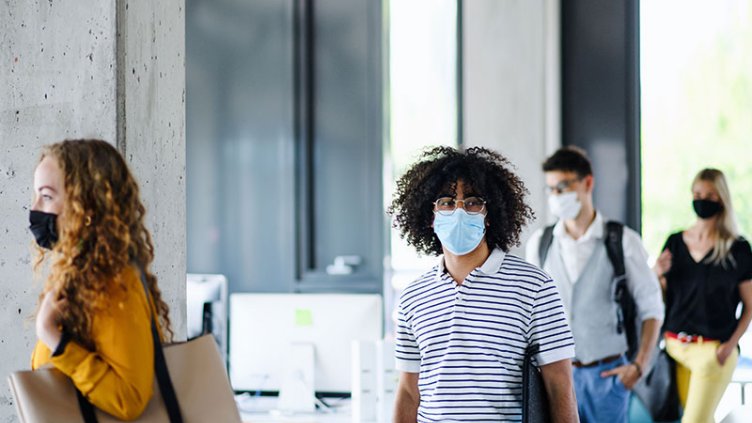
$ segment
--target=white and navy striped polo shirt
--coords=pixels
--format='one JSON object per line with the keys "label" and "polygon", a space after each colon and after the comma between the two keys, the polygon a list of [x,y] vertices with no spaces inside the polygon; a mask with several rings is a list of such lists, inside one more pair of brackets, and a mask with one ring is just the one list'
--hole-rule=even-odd
{"label": "white and navy striped polo shirt", "polygon": [[396,366],[401,371],[419,373],[420,404],[418,414],[418,422],[521,421],[522,363],[527,344],[538,343],[541,351],[534,359],[541,365],[574,357],[574,343],[556,285],[543,271],[519,258],[497,249],[492,252],[485,263],[471,272],[460,286],[444,270],[442,257],[440,264],[409,285],[401,294],[396,339]]}

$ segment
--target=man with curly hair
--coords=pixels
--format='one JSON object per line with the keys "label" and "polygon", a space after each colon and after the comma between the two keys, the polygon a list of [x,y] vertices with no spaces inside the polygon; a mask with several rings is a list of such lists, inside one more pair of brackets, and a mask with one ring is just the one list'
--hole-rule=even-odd
{"label": "man with curly hair", "polygon": [[571,372],[574,344],[555,283],[543,271],[508,253],[511,247],[519,244],[520,230],[532,217],[532,211],[524,201],[527,192],[521,180],[510,169],[510,163],[498,153],[477,147],[461,151],[448,147],[437,147],[425,153],[400,179],[389,211],[402,236],[421,253],[441,256],[437,265],[409,285],[400,296],[395,350],[397,367],[401,371],[393,422],[521,421],[522,364],[526,349],[533,344],[539,347],[535,360],[541,371],[554,422],[578,421]]}
{"label": "man with curly hair", "polygon": [[[584,151],[574,147],[564,147],[553,154],[543,164],[551,212],[560,219],[555,225],[535,232],[527,244],[526,258],[552,275],[559,288],[576,343],[576,355],[573,372],[579,412],[582,422],[605,422],[618,423],[627,421],[630,391],[648,367],[664,311],[659,283],[647,263],[647,254],[637,233],[617,222],[609,222],[593,205],[594,178],[589,160]],[[642,333],[635,357],[627,357],[629,325],[635,325],[635,319]],[[636,313],[629,322],[620,302],[618,284],[626,289],[636,305]],[[610,256],[619,255],[616,263]],[[638,344],[637,334],[632,344]],[[606,244],[611,240],[610,250]]]}

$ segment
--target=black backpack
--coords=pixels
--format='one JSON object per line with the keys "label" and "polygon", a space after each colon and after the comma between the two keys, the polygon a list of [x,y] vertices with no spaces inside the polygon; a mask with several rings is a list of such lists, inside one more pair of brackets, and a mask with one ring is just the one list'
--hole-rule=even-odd
{"label": "black backpack", "polygon": [[[617,311],[617,332],[626,336],[628,346],[627,357],[630,361],[634,358],[639,348],[639,336],[641,328],[641,323],[637,318],[636,303],[626,287],[626,275],[622,242],[624,225],[615,221],[607,221],[606,228],[605,244],[608,256],[614,270],[613,285],[613,300],[619,304]],[[554,224],[544,228],[539,247],[539,263],[542,268],[553,241],[553,234]]]}

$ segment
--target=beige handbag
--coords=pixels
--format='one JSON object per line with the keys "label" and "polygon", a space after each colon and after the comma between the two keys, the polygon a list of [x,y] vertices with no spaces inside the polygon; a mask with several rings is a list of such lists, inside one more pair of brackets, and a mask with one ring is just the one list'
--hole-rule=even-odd
{"label": "beige handbag", "polygon": [[[155,346],[155,372],[156,380],[154,394],[142,415],[134,421],[146,423],[215,423],[240,423],[241,421],[224,364],[212,335],[208,334],[184,343],[161,345],[152,315],[152,333]],[[54,368],[31,371],[20,371],[12,373],[8,379],[21,423],[109,423],[122,421],[93,407],[77,390],[69,378]]]}

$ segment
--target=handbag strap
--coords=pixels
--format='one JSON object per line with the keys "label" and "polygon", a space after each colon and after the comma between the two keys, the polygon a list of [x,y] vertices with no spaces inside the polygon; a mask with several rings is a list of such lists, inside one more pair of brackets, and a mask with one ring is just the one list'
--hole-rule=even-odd
{"label": "handbag strap", "polygon": [[151,295],[143,268],[139,266],[142,284],[144,288],[146,297],[151,313],[151,326],[154,349],[154,364],[155,372],[161,394],[167,410],[171,423],[182,423],[183,421],[180,411],[179,405],[169,373],[165,359],[162,345],[157,328],[155,316],[156,312],[152,307],[151,299]]}
{"label": "handbag strap", "polygon": [[[146,279],[144,270],[139,265],[140,277],[145,293],[151,316],[151,329],[154,348],[154,369],[160,391],[171,423],[183,423],[179,405],[169,373],[165,359],[162,345],[157,328],[155,314],[151,304],[151,296]],[[80,408],[85,423],[97,423],[93,405],[76,389]]]}
{"label": "handbag strap", "polygon": [[93,405],[84,397],[80,390],[76,389],[76,394],[80,410],[85,423],[97,423],[97,419],[95,413]]}

